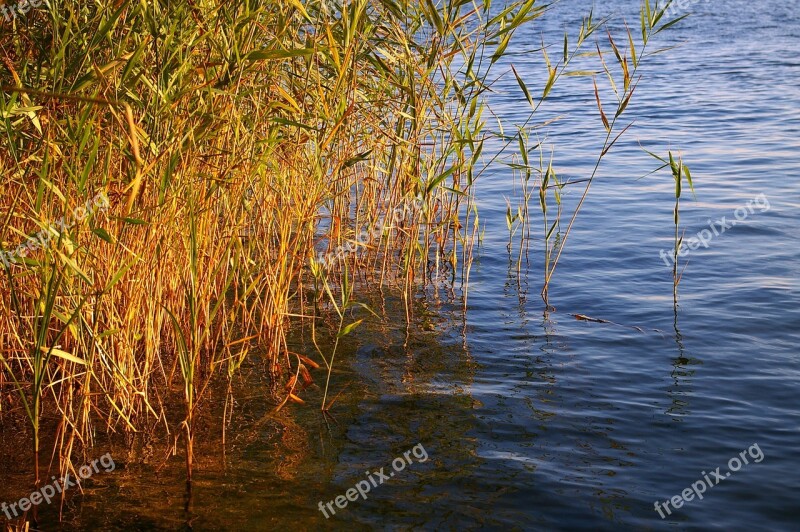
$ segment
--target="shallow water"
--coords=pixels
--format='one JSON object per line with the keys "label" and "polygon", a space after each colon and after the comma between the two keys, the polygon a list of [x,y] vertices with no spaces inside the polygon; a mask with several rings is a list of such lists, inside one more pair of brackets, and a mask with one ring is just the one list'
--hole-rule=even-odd
{"label": "shallow water", "polygon": [[[384,323],[372,323],[347,340],[333,389],[344,390],[335,409],[336,420],[325,423],[314,407],[289,407],[279,421],[265,417],[269,409],[254,386],[239,401],[224,458],[215,439],[220,428],[209,425],[190,501],[185,492],[182,461],[175,457],[159,470],[165,450],[138,442],[112,449],[118,468],[95,477],[83,496],[70,498],[61,529],[220,529],[267,530],[284,528],[495,529],[796,529],[799,522],[800,434],[798,338],[800,329],[800,139],[800,6],[792,1],[693,2],[696,13],[658,43],[685,45],[647,60],[643,80],[627,113],[637,124],[604,163],[550,287],[551,303],[558,309],[545,318],[541,298],[541,241],[534,231],[529,270],[518,278],[506,252],[505,196],[511,196],[511,177],[500,167],[482,178],[479,197],[487,233],[472,271],[466,319],[456,299],[418,301],[413,329],[398,331],[403,305],[390,297],[382,311]],[[746,220],[692,253],[681,285],[678,312],[673,309],[671,272],[658,254],[672,245],[673,182],[665,173],[638,180],[657,166],[638,146],[680,150],[693,172],[698,200],[685,196],[681,218],[689,236],[764,194]],[[602,138],[590,80],[575,77],[557,87],[542,116],[566,115],[547,135],[555,146],[555,167],[560,176],[580,179],[590,173]],[[543,30],[547,42],[559,43],[564,27],[574,28],[591,1],[565,0],[518,42],[510,59],[532,88],[540,81],[539,55],[526,51],[537,46]],[[384,467],[419,443],[429,459],[417,460],[327,520],[318,508]],[[750,463],[662,519],[654,508],[718,468],[724,477],[729,461],[756,444],[764,460]],[[527,105],[511,75],[499,87],[492,106],[507,120],[523,117]],[[614,12],[637,24],[639,2],[615,0],[597,7],[597,17]],[[55,529],[53,508],[44,508],[45,529]],[[574,313],[615,322],[611,324],[576,321]],[[242,380],[249,385],[260,380],[256,366]],[[0,500],[18,499],[5,485]],[[573,204],[580,189],[576,186],[566,199]],[[320,404],[312,391],[308,405]]]}

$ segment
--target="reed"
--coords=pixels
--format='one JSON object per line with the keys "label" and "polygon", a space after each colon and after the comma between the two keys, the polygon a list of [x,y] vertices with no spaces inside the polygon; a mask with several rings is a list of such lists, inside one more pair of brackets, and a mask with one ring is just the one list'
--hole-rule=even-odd
{"label": "reed", "polygon": [[[604,102],[600,95],[595,72],[583,70],[566,71],[568,67],[579,54],[583,45],[602,23],[593,23],[591,14],[585,21],[579,33],[574,49],[570,51],[567,35],[564,40],[563,59],[553,67],[545,52],[545,59],[551,74],[541,99],[546,98],[549,90],[564,75],[592,77],[595,99],[599,116],[605,132],[602,145],[591,172],[587,177],[568,183],[554,183],[555,199],[560,211],[552,225],[544,224],[545,259],[544,278],[541,294],[547,309],[551,309],[549,301],[549,287],[574,226],[593,184],[598,176],[603,160],[633,124],[622,125],[627,110],[641,79],[640,73],[642,62],[669,48],[652,49],[652,38],[679,23],[687,14],[668,21],[665,17],[670,11],[671,0],[661,6],[658,1],[642,0],[640,12],[640,38],[636,37],[627,24],[623,37],[627,47],[619,47],[608,29],[604,50],[597,41],[595,45],[600,66],[600,73],[604,74],[613,95],[613,115],[607,115],[608,101]],[[560,191],[569,184],[583,184],[583,189],[563,232],[560,228],[562,213]],[[549,177],[555,177],[550,163],[546,170],[540,169],[543,190],[549,188],[544,182]],[[544,220],[547,215],[547,201],[540,192],[540,203]],[[519,82],[525,94],[530,93],[518,77]]]}
{"label": "reed", "polygon": [[649,151],[648,154],[663,164],[653,172],[655,173],[665,168],[670,169],[675,185],[675,202],[673,210],[674,235],[673,262],[673,300],[676,307],[678,298],[677,294],[679,285],[683,275],[683,271],[679,272],[679,257],[680,249],[683,244],[684,233],[680,232],[680,206],[683,190],[683,181],[685,180],[694,196],[694,185],[689,167],[685,164],[680,156],[676,159],[672,152],[668,151],[667,160]]}
{"label": "reed", "polygon": [[[231,380],[251,353],[260,352],[273,386],[263,394],[277,406],[301,400],[298,378],[308,381],[317,356],[327,374],[322,410],[330,410],[329,386],[340,339],[373,314],[354,299],[354,288],[388,284],[404,294],[410,319],[411,298],[424,286],[461,283],[464,308],[474,248],[480,237],[474,183],[505,151],[482,155],[488,139],[523,146],[522,175],[525,203],[518,215],[528,224],[527,202],[535,190],[528,162],[526,128],[560,76],[573,74],[566,67],[599,25],[589,17],[580,30],[579,44],[556,63],[547,59],[548,81],[536,103],[519,74],[517,78],[533,108],[515,136],[486,129],[486,99],[515,32],[545,15],[548,6],[524,0],[497,5],[490,1],[434,0],[270,0],[54,1],[3,24],[0,42],[0,248],[24,251],[0,264],[0,384],[15,391],[19,400],[0,399],[0,410],[22,409],[29,421],[38,484],[41,431],[46,430],[62,475],[94,445],[95,434],[156,430],[183,442],[189,481],[192,477],[197,410],[215,397],[213,383],[227,380],[222,431],[232,412]],[[314,336],[328,323],[335,337],[332,352],[292,354],[285,343],[289,326],[310,323]],[[607,140],[608,149],[617,141],[610,135],[636,86],[634,56]],[[108,198],[104,208],[67,225],[52,225],[98,197]],[[557,245],[547,244],[546,290],[575,217]],[[547,191],[562,187],[550,167],[541,169],[540,201],[544,211]],[[314,258],[344,248],[351,251],[321,264]],[[647,13],[646,29],[657,32],[658,17]],[[367,228],[377,237],[367,243],[357,237]],[[43,229],[53,237],[35,244]],[[630,63],[614,49],[623,69]]]}
{"label": "reed", "polygon": [[[331,310],[338,316],[338,339],[370,313],[351,298],[354,281],[395,285],[409,299],[421,285],[446,281],[445,271],[468,273],[478,225],[473,193],[474,173],[485,140],[483,112],[490,72],[517,29],[543,13],[533,0],[511,2],[499,10],[489,2],[325,1],[248,0],[226,3],[203,0],[140,2],[125,0],[79,3],[56,0],[5,23],[0,34],[0,171],[2,175],[0,238],[4,252],[13,252],[44,228],[54,237],[2,262],[0,289],[0,356],[3,384],[16,390],[18,401],[0,405],[6,411],[21,406],[29,420],[38,483],[41,432],[47,429],[62,473],[92,446],[99,427],[110,433],[161,429],[165,435],[183,434],[188,479],[192,475],[196,414],[218,378],[231,380],[251,351],[265,353],[265,367],[276,386],[264,393],[278,405],[299,391],[278,386],[314,361],[294,361],[286,346],[286,329],[296,322],[324,323]],[[108,207],[67,226],[52,226],[101,193]],[[325,274],[313,268],[314,257],[345,245],[360,249],[328,264]],[[366,244],[354,238],[363,228],[379,225],[378,238]],[[319,353],[329,377],[337,353]],[[406,218],[393,221],[388,215],[404,205],[412,205]],[[180,420],[174,414],[176,403],[184,405]],[[331,407],[326,388],[323,410]]]}

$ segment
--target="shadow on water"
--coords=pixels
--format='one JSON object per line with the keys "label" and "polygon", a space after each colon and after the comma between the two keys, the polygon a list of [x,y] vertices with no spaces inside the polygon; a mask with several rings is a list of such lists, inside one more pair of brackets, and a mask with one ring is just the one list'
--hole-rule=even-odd
{"label": "shadow on water", "polygon": [[[475,402],[468,391],[476,368],[460,330],[464,324],[454,311],[448,317],[419,299],[415,304],[415,316],[411,327],[397,327],[406,319],[402,299],[389,294],[383,303],[372,302],[383,318],[368,320],[341,344],[331,383],[332,396],[338,396],[330,416],[323,417],[320,411],[324,370],[312,371],[316,383],[302,393],[305,405],[290,404],[275,415],[267,377],[256,356],[235,380],[232,422],[226,429],[227,445],[222,446],[222,401],[203,400],[207,407],[198,418],[197,469],[191,490],[186,486],[181,445],[173,455],[174,434],[166,438],[143,433],[99,442],[96,448],[110,451],[117,465],[113,472],[96,474],[85,484],[83,496],[73,487],[63,508],[63,523],[58,523],[59,504],[40,505],[40,530],[95,530],[222,529],[267,530],[290,526],[373,528],[387,519],[410,526],[426,519],[430,504],[441,508],[443,523],[492,521],[482,507],[452,505],[453,491],[480,465],[475,438],[469,434],[476,429]],[[420,443],[429,459],[411,454],[412,462],[389,480],[370,489],[366,500],[353,501],[326,520],[318,504],[333,501],[371,473],[392,471],[392,461]],[[27,464],[4,452],[0,501],[14,501],[30,493]],[[316,358],[308,330],[297,329],[290,340],[290,350]],[[3,434],[4,443],[9,443],[9,434]],[[213,393],[225,393],[222,385]],[[7,445],[3,449],[26,447]]]}

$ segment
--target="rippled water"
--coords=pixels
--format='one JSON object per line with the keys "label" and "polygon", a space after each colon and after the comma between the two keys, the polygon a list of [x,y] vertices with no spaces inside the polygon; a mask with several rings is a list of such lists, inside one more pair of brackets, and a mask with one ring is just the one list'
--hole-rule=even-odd
{"label": "rippled water", "polygon": [[[512,194],[509,172],[499,167],[482,178],[480,196],[486,235],[472,272],[466,319],[451,299],[418,301],[413,329],[398,331],[403,305],[390,297],[382,311],[386,319],[349,338],[333,387],[343,389],[334,420],[324,423],[314,408],[298,408],[278,421],[270,417],[257,387],[241,396],[224,458],[217,441],[206,442],[192,499],[187,499],[179,458],[157,471],[164,449],[136,441],[116,451],[118,470],[98,477],[84,496],[70,499],[64,529],[214,529],[267,530],[285,528],[420,529],[796,529],[800,521],[800,432],[798,339],[800,335],[800,216],[800,6],[796,1],[693,2],[695,14],[658,42],[685,45],[646,60],[642,81],[628,112],[637,124],[604,163],[551,286],[551,303],[558,309],[545,318],[541,298],[541,241],[534,232],[528,273],[518,277],[506,251],[505,198]],[[691,236],[761,194],[765,195],[744,222],[692,253],[681,285],[678,312],[673,309],[671,271],[658,256],[672,245],[673,182],[667,173],[639,179],[656,167],[638,144],[652,150],[680,149],[693,172],[698,200],[684,199],[682,221]],[[578,180],[589,175],[603,138],[589,78],[571,78],[557,88],[542,116],[564,116],[542,133],[553,146],[558,175]],[[510,59],[532,88],[541,80],[539,41],[558,43],[565,26],[573,29],[592,2],[565,0],[518,42]],[[317,509],[382,467],[420,443],[430,458],[412,464],[328,520]],[[676,496],[718,467],[724,477],[730,459],[757,444],[764,460],[750,463],[662,520],[653,505]],[[507,120],[523,117],[527,103],[510,75],[493,96],[494,109]],[[639,2],[616,0],[597,6],[597,16],[615,13],[637,25]],[[571,314],[592,316],[614,324],[577,321]],[[574,204],[578,187],[566,199]]]}

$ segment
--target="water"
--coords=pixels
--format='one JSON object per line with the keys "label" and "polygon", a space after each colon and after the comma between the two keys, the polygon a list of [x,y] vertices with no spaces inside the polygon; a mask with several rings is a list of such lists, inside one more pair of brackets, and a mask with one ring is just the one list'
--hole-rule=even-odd
{"label": "water", "polygon": [[[288,407],[291,413],[272,420],[261,395],[257,365],[244,375],[225,457],[219,452],[219,427],[209,421],[191,501],[185,492],[181,459],[166,460],[165,448],[139,441],[112,450],[119,467],[96,478],[84,495],[69,500],[62,529],[218,529],[267,530],[284,528],[389,529],[745,529],[794,530],[800,522],[796,493],[800,485],[800,411],[797,406],[800,279],[800,139],[800,6],[795,1],[733,1],[692,3],[697,14],[658,41],[664,45],[685,41],[685,46],[649,58],[628,116],[637,118],[635,126],[604,163],[551,285],[551,303],[558,309],[545,318],[540,297],[542,243],[535,231],[528,273],[518,277],[506,251],[505,196],[511,196],[510,176],[501,167],[482,177],[480,199],[487,234],[472,272],[466,319],[458,301],[446,298],[416,302],[413,328],[399,331],[403,304],[390,296],[377,319],[346,341],[333,390],[345,390],[326,424],[313,406],[321,398],[308,394],[309,407]],[[689,237],[764,194],[746,220],[692,253],[682,282],[677,313],[673,310],[671,273],[658,254],[672,245],[673,179],[664,173],[638,180],[656,167],[638,144],[652,150],[679,149],[692,169],[698,200],[684,196],[682,220]],[[559,175],[579,180],[591,173],[602,131],[588,78],[573,78],[558,86],[541,117],[567,115],[548,131]],[[532,88],[540,78],[540,56],[529,52],[541,39],[558,44],[565,26],[573,29],[592,2],[564,0],[528,34],[521,35],[510,59]],[[318,508],[384,467],[419,443],[429,460],[417,460],[327,520]],[[718,467],[723,477],[742,450],[750,463],[662,519],[653,504],[675,497]],[[524,116],[526,103],[511,75],[498,88],[492,105],[508,121]],[[614,12],[637,25],[639,2],[614,0],[597,7],[597,17]],[[577,321],[571,314],[588,315],[614,324]],[[295,331],[298,351],[302,348],[305,331]],[[573,187],[566,200],[573,205],[580,187]]]}

